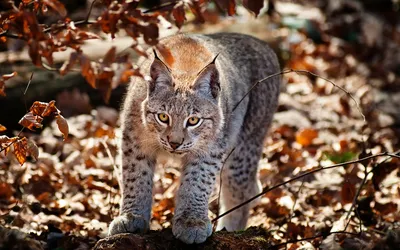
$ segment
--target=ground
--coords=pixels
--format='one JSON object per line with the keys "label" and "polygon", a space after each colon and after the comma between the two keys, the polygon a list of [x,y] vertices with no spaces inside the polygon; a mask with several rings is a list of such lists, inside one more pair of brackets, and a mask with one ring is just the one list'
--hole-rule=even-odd
{"label": "ground", "polygon": [[[322,6],[319,1],[310,1],[306,4],[297,4],[275,1],[275,12],[268,17],[255,18],[243,13],[236,18],[221,18],[214,24],[196,25],[192,24],[183,28],[190,32],[211,32],[224,31],[245,32],[268,41],[279,56],[282,68],[302,71],[283,74],[283,87],[279,106],[267,140],[260,165],[260,177],[266,192],[261,197],[261,202],[252,210],[249,225],[258,227],[242,233],[229,234],[222,232],[212,237],[205,246],[215,249],[214,241],[227,242],[226,248],[237,247],[238,242],[249,243],[242,249],[251,249],[255,243],[259,248],[292,249],[340,249],[368,249],[377,244],[384,249],[399,243],[400,175],[399,143],[400,129],[400,36],[399,13],[394,10],[382,10],[375,5],[339,2],[337,6],[332,5]],[[109,223],[118,213],[120,195],[114,170],[117,142],[119,134],[118,108],[90,104],[87,94],[74,89],[58,95],[56,105],[60,103],[61,114],[68,113],[69,135],[65,142],[54,121],[37,133],[22,132],[27,138],[38,146],[39,156],[37,160],[31,159],[21,166],[10,151],[7,155],[0,153],[0,235],[0,249],[8,249],[17,244],[27,244],[34,249],[89,249],[104,236]],[[151,230],[163,230],[160,234],[153,232],[143,238],[132,235],[120,236],[123,240],[147,243],[157,250],[157,244],[171,241],[176,248],[184,247],[171,239],[170,227],[174,204],[173,196],[180,174],[178,169],[166,164],[159,166],[155,176],[154,199]],[[210,201],[210,218],[216,218],[218,208],[218,192]],[[316,171],[270,190],[275,186],[309,171]],[[69,107],[76,105],[77,99],[82,110],[72,112]],[[98,244],[109,244],[109,238]],[[31,233],[28,238],[20,232]],[[108,249],[99,245],[94,249]],[[19,231],[8,231],[9,227]]]}

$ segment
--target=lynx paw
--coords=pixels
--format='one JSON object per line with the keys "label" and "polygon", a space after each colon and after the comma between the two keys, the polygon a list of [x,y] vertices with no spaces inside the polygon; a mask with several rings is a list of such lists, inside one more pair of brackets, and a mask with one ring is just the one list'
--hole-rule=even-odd
{"label": "lynx paw", "polygon": [[138,215],[135,215],[131,213],[127,213],[119,216],[112,221],[109,227],[108,235],[112,235],[122,233],[139,233],[146,232],[149,228],[149,222],[145,220],[142,216]]}
{"label": "lynx paw", "polygon": [[197,243],[201,243],[205,242],[208,237],[212,234],[212,226],[211,221],[207,218],[204,219],[191,217],[185,218],[179,217],[174,219],[174,221],[172,229],[174,236],[178,239],[187,244]]}

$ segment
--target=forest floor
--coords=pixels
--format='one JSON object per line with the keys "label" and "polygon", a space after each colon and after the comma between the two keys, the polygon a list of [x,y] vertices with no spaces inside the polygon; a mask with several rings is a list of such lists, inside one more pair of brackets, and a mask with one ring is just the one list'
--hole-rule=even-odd
{"label": "forest floor", "polygon": [[[269,133],[260,163],[260,177],[265,190],[309,171],[316,171],[264,193],[259,204],[252,210],[249,222],[251,240],[263,238],[264,243],[256,248],[293,249],[371,249],[377,244],[388,249],[399,249],[400,228],[400,159],[396,157],[400,148],[400,33],[399,19],[388,13],[374,11],[374,7],[341,2],[338,6],[298,5],[276,0],[275,11],[269,18],[265,17],[255,20],[245,13],[233,18],[220,18],[212,24],[186,26],[187,31],[207,33],[222,31],[244,32],[269,41],[280,58],[282,69],[303,70],[283,74],[284,84],[280,98],[280,104]],[[111,107],[99,106],[84,114],[68,117],[69,137],[64,141],[54,121],[39,134],[23,133],[39,147],[38,161],[31,159],[21,166],[11,153],[0,152],[0,249],[9,249],[16,244],[22,248],[26,244],[32,249],[91,249],[105,234],[109,223],[118,213],[120,196],[114,167],[119,133],[118,110]],[[160,230],[171,227],[174,204],[174,192],[177,188],[180,172],[173,166],[159,165],[155,175],[154,197],[151,230]],[[84,93],[74,91],[65,93],[60,98],[63,107],[62,112],[68,112],[68,106],[77,105],[91,107]],[[210,218],[217,217],[218,199],[217,192],[210,201]],[[222,236],[223,232],[212,237],[210,241]],[[232,247],[228,242],[224,249]],[[12,232],[8,228],[19,229]],[[261,234],[259,228],[266,229]],[[29,233],[28,237],[20,232]]]}

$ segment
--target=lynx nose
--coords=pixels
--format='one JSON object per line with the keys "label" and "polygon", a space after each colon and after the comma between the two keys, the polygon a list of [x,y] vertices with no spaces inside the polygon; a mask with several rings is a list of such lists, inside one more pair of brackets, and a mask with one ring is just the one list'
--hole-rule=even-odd
{"label": "lynx nose", "polygon": [[168,142],[172,149],[176,150],[181,144],[182,146],[183,140],[180,142],[175,141],[177,140],[171,139],[168,135],[167,138]]}
{"label": "lynx nose", "polygon": [[171,147],[175,150],[182,144],[180,143],[170,141],[169,143]]}

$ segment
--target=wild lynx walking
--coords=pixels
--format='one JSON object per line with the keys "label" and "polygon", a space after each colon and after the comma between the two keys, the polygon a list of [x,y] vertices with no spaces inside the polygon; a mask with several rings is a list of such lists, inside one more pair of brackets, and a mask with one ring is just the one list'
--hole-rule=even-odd
{"label": "wild lynx walking", "polygon": [[[174,235],[185,243],[202,243],[212,234],[212,227],[208,215],[208,201],[223,163],[229,152],[235,147],[234,153],[226,160],[222,175],[221,213],[253,196],[260,191],[257,168],[265,137],[277,105],[280,88],[280,78],[276,77],[260,84],[247,96],[232,113],[233,108],[255,82],[271,74],[279,72],[279,66],[275,53],[263,42],[247,35],[228,33],[221,33],[210,35],[175,35],[159,41],[170,54],[165,56],[159,51],[150,56],[141,66],[144,73],[150,77],[146,80],[136,78],[130,85],[122,111],[122,198],[120,215],[110,224],[109,235],[126,232],[142,232],[148,230],[151,213],[153,175],[156,162],[160,157],[172,157],[182,165],[181,183],[176,196],[176,204],[172,230]],[[248,204],[219,220],[218,229],[237,230],[242,229],[246,226],[249,210]]]}

